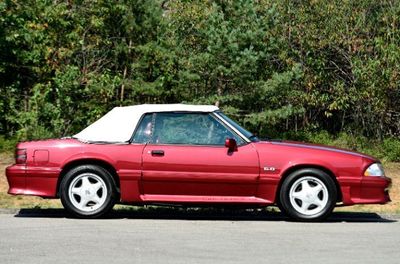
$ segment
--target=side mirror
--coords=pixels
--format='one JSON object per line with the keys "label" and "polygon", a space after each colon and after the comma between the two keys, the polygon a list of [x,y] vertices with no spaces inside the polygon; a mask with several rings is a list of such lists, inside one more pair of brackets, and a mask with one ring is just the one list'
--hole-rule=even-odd
{"label": "side mirror", "polygon": [[232,138],[227,138],[225,141],[225,147],[229,148],[228,149],[228,152],[231,152],[238,151],[237,144],[236,140]]}

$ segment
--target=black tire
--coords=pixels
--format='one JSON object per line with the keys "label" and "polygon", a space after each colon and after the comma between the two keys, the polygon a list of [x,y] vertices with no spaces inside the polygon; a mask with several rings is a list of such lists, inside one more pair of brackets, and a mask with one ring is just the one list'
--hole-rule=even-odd
{"label": "black tire", "polygon": [[[113,207],[116,201],[117,193],[114,180],[111,174],[105,168],[95,165],[80,165],[68,171],[60,183],[60,195],[61,201],[65,209],[75,217],[84,218],[98,218],[109,212]],[[75,190],[79,190],[78,194],[74,194]]]}
{"label": "black tire", "polygon": [[336,204],[337,198],[337,189],[334,181],[328,174],[321,170],[312,168],[305,168],[292,172],[284,181],[281,187],[279,195],[280,206],[287,215],[294,219],[302,221],[320,221],[326,219],[332,212]]}

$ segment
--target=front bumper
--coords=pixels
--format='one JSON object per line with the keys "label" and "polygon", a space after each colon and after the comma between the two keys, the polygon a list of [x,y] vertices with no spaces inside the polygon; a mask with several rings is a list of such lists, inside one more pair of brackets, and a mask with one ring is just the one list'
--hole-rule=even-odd
{"label": "front bumper", "polygon": [[342,195],[342,199],[343,205],[362,204],[385,204],[391,201],[389,193],[392,181],[389,177],[363,177],[359,180],[350,180],[340,183],[341,187]]}

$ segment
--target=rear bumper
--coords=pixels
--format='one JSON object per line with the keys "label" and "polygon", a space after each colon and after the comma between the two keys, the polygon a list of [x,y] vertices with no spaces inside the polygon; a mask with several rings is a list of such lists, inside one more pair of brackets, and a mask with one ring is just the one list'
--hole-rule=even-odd
{"label": "rear bumper", "polygon": [[17,195],[18,194],[24,194],[24,193],[26,186],[26,170],[25,165],[13,165],[6,168],[6,176],[9,186],[9,188],[8,193]]}
{"label": "rear bumper", "polygon": [[56,197],[57,185],[58,177],[60,173],[60,168],[38,167],[28,167],[24,165],[15,164],[10,166],[6,168],[6,175],[9,186],[8,194],[17,195],[32,195],[44,197]]}
{"label": "rear bumper", "polygon": [[390,178],[386,177],[363,177],[359,180],[349,180],[341,181],[340,183],[342,194],[342,201],[344,205],[361,204],[385,204],[391,201],[389,191],[392,182]]}

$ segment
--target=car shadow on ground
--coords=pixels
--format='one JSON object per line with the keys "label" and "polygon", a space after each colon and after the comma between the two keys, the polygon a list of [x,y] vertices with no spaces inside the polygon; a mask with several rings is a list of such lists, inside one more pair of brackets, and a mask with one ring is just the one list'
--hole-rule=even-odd
{"label": "car shadow on ground", "polygon": [[[132,209],[120,209],[114,210],[101,219],[142,219],[163,220],[167,219],[174,220],[194,220],[249,221],[278,221],[295,222],[276,210],[254,209],[240,209],[210,208],[186,208],[164,207],[149,207],[147,208],[141,207]],[[376,213],[360,212],[333,212],[331,216],[323,222],[328,223],[337,222],[372,223],[370,222],[385,223],[390,223],[397,222],[400,217],[387,215],[380,215]],[[42,218],[75,218],[63,209],[21,209],[15,213],[15,217]]]}

